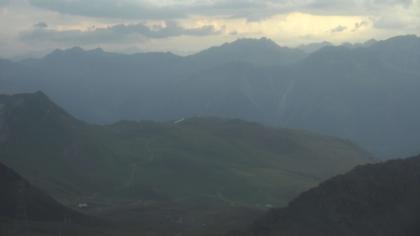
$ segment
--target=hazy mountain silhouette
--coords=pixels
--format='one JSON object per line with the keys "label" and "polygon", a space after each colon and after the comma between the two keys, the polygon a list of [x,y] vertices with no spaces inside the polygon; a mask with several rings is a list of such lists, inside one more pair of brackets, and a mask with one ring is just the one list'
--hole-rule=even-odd
{"label": "hazy mountain silhouette", "polygon": [[341,235],[346,236],[363,235],[370,236],[403,235],[412,236],[420,234],[420,228],[418,222],[420,218],[420,192],[417,186],[420,181],[420,156],[403,160],[398,160],[358,167],[347,174],[333,178],[323,183],[318,187],[304,193],[290,203],[286,208],[273,210],[264,217],[260,219],[249,229],[244,232],[233,232],[228,235],[244,235],[263,236],[276,235],[301,236],[309,235],[314,236],[320,235],[325,236]]}
{"label": "hazy mountain silhouette", "polygon": [[310,54],[319,50],[325,47],[329,46],[333,46],[333,44],[329,42],[325,41],[317,43],[314,43],[306,44],[298,46],[299,49],[309,54]]}
{"label": "hazy mountain silhouette", "polygon": [[5,93],[42,90],[67,110],[79,118],[93,123],[111,123],[121,120],[149,120],[168,121],[196,115],[218,116],[228,118],[239,118],[275,126],[306,129],[320,133],[349,139],[381,157],[394,157],[419,152],[420,113],[413,102],[419,100],[420,79],[420,38],[408,35],[396,37],[382,41],[369,41],[361,45],[324,46],[309,55],[298,49],[281,48],[269,39],[244,39],[212,48],[191,56],[182,57],[167,53],[151,53],[127,55],[105,52],[99,49],[87,51],[77,48],[66,50],[57,50],[44,58],[13,63],[3,61],[0,65],[6,68],[0,77],[1,91]]}
{"label": "hazy mountain silhouette", "polygon": [[227,43],[217,47],[213,47],[188,57],[187,60],[190,64],[197,66],[206,66],[202,68],[208,68],[230,63],[235,62],[239,62],[248,63],[259,66],[272,66],[287,65],[295,63],[305,58],[306,54],[303,50],[284,47],[281,47],[272,40],[265,38],[260,39],[240,39],[231,43]]}
{"label": "hazy mountain silhouette", "polygon": [[346,137],[382,156],[397,156],[406,153],[413,153],[418,151],[418,143],[420,131],[419,121],[420,115],[417,111],[415,102],[420,98],[416,91],[420,88],[420,71],[417,65],[420,61],[420,39],[414,36],[407,36],[394,38],[374,44],[370,47],[350,49],[343,47],[327,47],[320,50],[311,55],[298,66],[293,79],[290,83],[290,90],[282,105],[280,124],[286,127],[297,127],[311,130],[340,137]]}

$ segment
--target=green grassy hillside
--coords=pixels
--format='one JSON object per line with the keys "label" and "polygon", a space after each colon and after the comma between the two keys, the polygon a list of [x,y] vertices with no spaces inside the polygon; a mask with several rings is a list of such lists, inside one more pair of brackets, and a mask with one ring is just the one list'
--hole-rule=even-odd
{"label": "green grassy hillside", "polygon": [[174,122],[158,123],[149,121],[135,122],[125,121],[106,126],[91,125],[77,120],[50,101],[44,94],[40,93],[9,96],[0,96],[0,160],[14,169],[31,181],[61,200],[71,202],[104,199],[120,200],[160,200],[193,201],[200,199],[221,201],[234,205],[264,206],[269,205],[279,206],[284,205],[299,193],[334,175],[347,171],[357,165],[371,161],[369,154],[347,141],[294,130],[269,128],[253,123],[237,120],[228,120],[213,118],[192,118]]}

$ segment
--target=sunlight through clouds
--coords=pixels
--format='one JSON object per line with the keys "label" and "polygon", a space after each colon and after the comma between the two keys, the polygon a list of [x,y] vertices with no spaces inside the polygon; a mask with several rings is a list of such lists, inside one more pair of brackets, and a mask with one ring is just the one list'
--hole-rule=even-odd
{"label": "sunlight through clouds", "polygon": [[[119,51],[122,47],[133,48],[141,48],[146,51],[155,50],[159,51],[163,50],[178,51],[182,48],[187,48],[180,51],[193,51],[240,38],[256,38],[267,37],[284,46],[294,46],[305,43],[327,41],[337,44],[348,42],[359,42],[374,38],[378,39],[405,34],[420,34],[420,0],[259,0],[118,0],[20,0],[12,1],[0,0],[0,43],[8,47],[0,47],[0,52],[5,58],[39,46],[39,42],[26,37],[24,41],[21,36],[40,33],[40,29],[35,29],[33,25],[42,22],[48,25],[43,34],[47,29],[51,37],[44,33],[42,40],[46,48],[41,50],[51,50],[55,47],[65,48],[74,46],[79,43],[81,47],[92,48],[100,46],[107,50]],[[204,29],[195,35],[182,35],[185,31],[175,28],[179,33],[165,33],[158,37],[153,34],[138,30],[129,35],[116,32],[108,32],[114,25],[137,26],[144,25],[152,30],[164,27],[167,22],[172,22],[185,29]],[[100,37],[91,32],[101,32]],[[177,45],[172,49],[167,45]],[[87,37],[90,40],[80,40]]]}
{"label": "sunlight through clouds", "polygon": [[[192,19],[185,21],[185,24],[198,26],[203,25],[212,25],[216,28],[221,29],[223,28],[225,33],[239,35],[246,37],[268,37],[287,45],[293,44],[293,40],[298,42],[308,37],[314,40],[322,40],[327,38],[331,41],[336,42],[343,40],[351,40],[359,38],[359,33],[364,33],[372,27],[371,18],[363,16],[324,16],[314,15],[298,12],[296,12],[285,15],[278,15],[259,21],[249,21],[245,19],[200,19],[196,20]],[[346,28],[340,32],[332,33],[332,30],[338,26],[342,26]]]}

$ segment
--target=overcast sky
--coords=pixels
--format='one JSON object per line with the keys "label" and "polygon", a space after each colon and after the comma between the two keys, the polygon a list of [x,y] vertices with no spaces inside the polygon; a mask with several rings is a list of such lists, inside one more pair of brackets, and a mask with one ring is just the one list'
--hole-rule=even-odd
{"label": "overcast sky", "polygon": [[0,58],[10,58],[41,54],[53,49],[80,46],[84,48],[95,48],[100,47],[110,51],[126,52],[157,51],[170,51],[180,54],[192,53],[205,48],[242,38],[253,38],[268,37],[283,46],[294,46],[313,42],[328,41],[335,43],[364,41],[372,38],[381,39],[403,34],[420,34],[420,0],[0,0]]}

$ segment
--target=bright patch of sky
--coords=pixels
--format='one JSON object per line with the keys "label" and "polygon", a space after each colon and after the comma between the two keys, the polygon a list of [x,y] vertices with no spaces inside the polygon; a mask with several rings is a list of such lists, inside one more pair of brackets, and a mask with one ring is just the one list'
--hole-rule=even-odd
{"label": "bright patch of sky", "polygon": [[410,34],[420,34],[420,0],[24,0],[0,0],[0,58],[12,58],[43,54],[56,48],[66,48],[77,46],[88,48],[101,47],[109,51],[127,52],[152,51],[170,51],[181,54],[189,54],[209,47],[240,38],[256,38],[265,37],[270,38],[283,46],[295,46],[314,42],[327,41],[338,44],[345,42],[361,42],[372,38],[381,39],[397,35]]}

